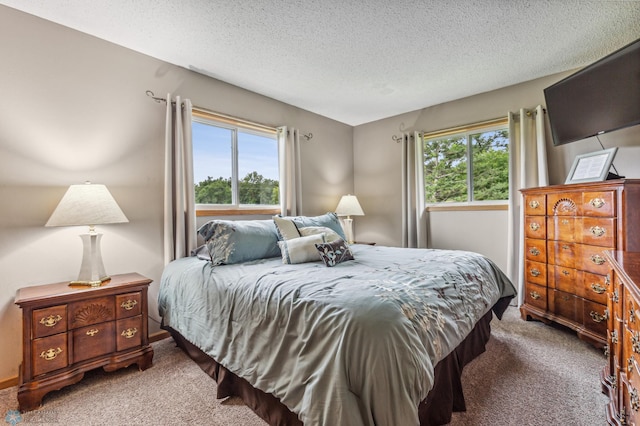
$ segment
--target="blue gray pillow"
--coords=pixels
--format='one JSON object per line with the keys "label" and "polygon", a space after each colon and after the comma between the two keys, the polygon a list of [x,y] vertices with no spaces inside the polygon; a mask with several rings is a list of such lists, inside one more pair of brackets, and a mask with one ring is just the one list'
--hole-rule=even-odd
{"label": "blue gray pillow", "polygon": [[336,213],[330,212],[322,215],[309,217],[310,216],[287,216],[282,219],[288,219],[292,221],[298,229],[305,227],[328,227],[337,233],[341,238],[347,240],[344,231]]}

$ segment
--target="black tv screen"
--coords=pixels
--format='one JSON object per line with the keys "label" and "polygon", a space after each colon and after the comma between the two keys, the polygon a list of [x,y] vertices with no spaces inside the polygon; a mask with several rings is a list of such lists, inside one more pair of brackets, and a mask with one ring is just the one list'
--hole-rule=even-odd
{"label": "black tv screen", "polygon": [[630,126],[640,124],[640,39],[639,39],[545,89],[544,94],[554,145],[561,145]]}

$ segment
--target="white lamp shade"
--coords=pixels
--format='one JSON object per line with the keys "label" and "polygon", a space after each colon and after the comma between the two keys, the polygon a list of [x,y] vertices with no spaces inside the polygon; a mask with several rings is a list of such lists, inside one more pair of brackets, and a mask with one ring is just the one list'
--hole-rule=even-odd
{"label": "white lamp shade", "polygon": [[124,223],[129,221],[105,185],[98,184],[84,183],[70,186],[49,219],[45,226],[49,227],[54,226],[98,225],[103,224]]}
{"label": "white lamp shade", "polygon": [[355,195],[352,195],[344,195],[339,202],[335,210],[335,213],[342,216],[363,216],[364,213]]}

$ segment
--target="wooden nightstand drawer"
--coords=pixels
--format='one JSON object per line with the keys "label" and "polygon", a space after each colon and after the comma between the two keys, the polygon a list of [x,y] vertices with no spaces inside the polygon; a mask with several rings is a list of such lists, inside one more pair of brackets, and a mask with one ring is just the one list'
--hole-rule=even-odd
{"label": "wooden nightstand drawer", "polygon": [[141,311],[141,292],[134,292],[136,293],[131,293],[119,295],[115,297],[116,303],[116,317],[117,319],[130,317],[140,315]]}
{"label": "wooden nightstand drawer", "polygon": [[104,323],[96,324],[73,330],[73,354],[72,363],[79,362],[113,352],[115,350],[114,327],[114,321]]}
{"label": "wooden nightstand drawer", "polygon": [[103,297],[72,303],[68,305],[69,324],[69,329],[73,329],[107,321],[111,321],[115,319],[114,301],[113,297]]}
{"label": "wooden nightstand drawer", "polygon": [[32,345],[32,361],[33,375],[36,376],[62,368],[67,367],[68,363],[68,356],[67,333],[59,334],[33,340]]}
{"label": "wooden nightstand drawer", "polygon": [[140,345],[142,332],[142,320],[141,316],[128,318],[117,321],[116,332],[117,351],[122,351]]}
{"label": "wooden nightstand drawer", "polygon": [[33,330],[33,338],[37,338],[64,332],[67,330],[67,305],[60,305],[47,308],[34,310],[32,314]]}

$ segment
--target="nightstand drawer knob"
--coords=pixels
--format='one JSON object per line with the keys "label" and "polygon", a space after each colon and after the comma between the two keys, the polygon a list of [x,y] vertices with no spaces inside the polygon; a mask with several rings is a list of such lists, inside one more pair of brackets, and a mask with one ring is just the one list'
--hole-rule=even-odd
{"label": "nightstand drawer knob", "polygon": [[131,310],[136,306],[138,302],[136,300],[132,300],[130,299],[125,302],[123,302],[120,306],[126,310]]}
{"label": "nightstand drawer knob", "polygon": [[129,328],[129,329],[122,331],[121,336],[122,336],[128,339],[133,338],[137,332],[138,331],[137,328]]}
{"label": "nightstand drawer knob", "polygon": [[62,320],[62,317],[59,315],[50,315],[47,317],[45,317],[40,320],[39,323],[47,327],[54,327],[58,322]]}
{"label": "nightstand drawer knob", "polygon": [[97,329],[91,329],[86,332],[86,335],[91,336],[97,335],[96,334],[100,331]]}
{"label": "nightstand drawer knob", "polygon": [[41,352],[40,357],[47,361],[49,361],[54,360],[57,356],[59,354],[63,351],[62,350],[60,347],[56,348],[57,349],[49,348],[48,350]]}

